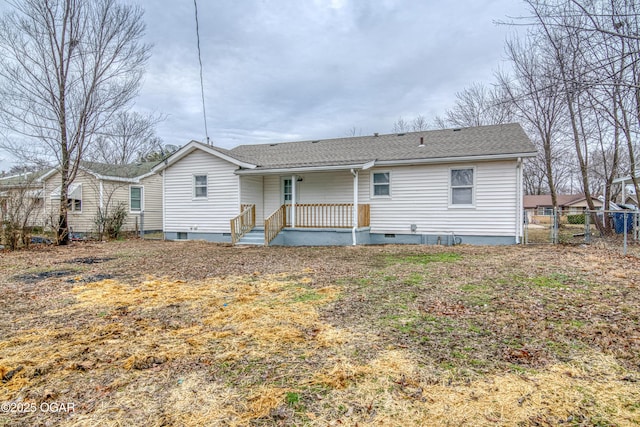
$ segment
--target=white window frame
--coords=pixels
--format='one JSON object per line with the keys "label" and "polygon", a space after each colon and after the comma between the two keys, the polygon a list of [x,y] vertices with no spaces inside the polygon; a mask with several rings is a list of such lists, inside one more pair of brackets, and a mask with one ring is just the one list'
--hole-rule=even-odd
{"label": "white window frame", "polygon": [[[144,186],[140,185],[130,185],[129,188],[129,201],[130,213],[135,214],[136,214],[140,213],[144,211]],[[132,202],[131,204],[132,198],[132,194],[131,193],[133,188],[139,188],[140,190],[140,209],[135,211],[132,207]]]}
{"label": "white window frame", "polygon": [[[68,197],[67,200],[67,211],[72,213],[75,214],[82,214],[83,206],[84,206],[83,199],[83,184],[81,183],[77,185],[80,190],[80,199],[75,199]],[[75,205],[78,200],[80,201],[80,210],[76,209]]]}
{"label": "white window frame", "polygon": [[[192,196],[193,200],[207,200],[208,198],[208,192],[209,182],[208,175],[206,174],[194,174],[193,176],[192,187],[193,191]],[[201,186],[197,186],[197,180],[196,182],[197,177],[201,177],[204,176],[206,180],[206,183],[204,187],[205,189],[205,195],[203,196],[198,196],[197,193],[196,189],[203,187]]]}
{"label": "white window frame", "polygon": [[[392,172],[389,170],[377,170],[371,172],[370,177],[370,197],[377,199],[390,199],[392,196]],[[375,195],[375,186],[376,186],[374,178],[376,174],[388,174],[389,181],[387,185],[389,190],[389,195]],[[377,185],[382,185],[381,183]]]}
{"label": "white window frame", "polygon": [[[449,208],[475,208],[476,204],[476,193],[477,171],[475,166],[457,166],[455,167],[450,167],[448,171],[448,178],[449,182],[448,189],[449,204]],[[471,169],[473,173],[473,178],[471,186],[465,185],[453,186],[452,181],[452,172],[455,170],[467,170]],[[464,203],[466,204],[459,203],[453,204],[453,190],[457,188],[468,188],[471,187],[471,196],[472,198],[471,203]]]}

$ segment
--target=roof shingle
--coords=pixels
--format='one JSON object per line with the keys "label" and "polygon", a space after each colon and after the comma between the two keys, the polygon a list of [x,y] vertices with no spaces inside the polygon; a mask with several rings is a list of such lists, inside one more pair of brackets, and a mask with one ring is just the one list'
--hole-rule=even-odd
{"label": "roof shingle", "polygon": [[373,160],[380,161],[411,160],[535,153],[535,148],[518,123],[457,129],[437,130],[384,135],[341,138],[312,141],[290,142],[271,144],[241,145],[225,152],[238,160],[258,165],[258,169],[268,169],[365,163]]}

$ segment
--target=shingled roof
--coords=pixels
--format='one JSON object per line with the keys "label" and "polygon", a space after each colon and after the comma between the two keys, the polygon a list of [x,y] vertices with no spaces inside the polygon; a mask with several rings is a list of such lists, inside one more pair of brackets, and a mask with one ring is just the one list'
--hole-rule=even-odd
{"label": "shingled roof", "polygon": [[105,177],[128,178],[135,178],[149,173],[159,162],[142,162],[120,165],[115,165],[103,163],[82,161],[80,165],[82,169]]}
{"label": "shingled roof", "polygon": [[519,124],[504,124],[476,127],[355,137],[271,144],[241,145],[229,150],[224,150],[225,154],[244,162],[256,165],[255,171],[269,169],[280,169],[304,167],[358,164],[372,161],[381,162],[467,158],[486,156],[533,155],[537,151]]}

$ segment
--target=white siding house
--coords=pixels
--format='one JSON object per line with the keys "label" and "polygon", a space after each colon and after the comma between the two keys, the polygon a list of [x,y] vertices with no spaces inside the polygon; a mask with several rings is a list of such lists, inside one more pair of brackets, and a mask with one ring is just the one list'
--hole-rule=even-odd
{"label": "white siding house", "polygon": [[483,127],[276,144],[244,145],[228,150],[192,142],[181,149],[154,170],[163,174],[164,188],[165,236],[169,239],[201,239],[233,243],[245,235],[263,235],[261,243],[286,245],[396,243],[471,243],[510,244],[518,242],[522,234],[522,158],[535,155],[535,149],[518,124]]}
{"label": "white siding house", "polygon": [[[158,163],[143,163],[128,165],[113,165],[85,162],[79,169],[75,178],[69,186],[68,203],[68,222],[71,233],[82,235],[93,233],[96,229],[96,218],[99,211],[109,213],[116,205],[121,204],[126,207],[127,215],[123,230],[130,232],[137,231],[156,232],[162,230],[162,177],[149,171]],[[53,169],[40,178],[44,197],[44,216],[46,225],[52,227],[56,224],[60,203],[60,194],[61,176],[57,170]]]}
{"label": "white siding house", "polygon": [[[229,233],[229,220],[238,214],[240,203],[239,177],[233,173],[238,167],[227,161],[196,149],[164,172],[165,224],[165,230],[170,230],[174,232],[195,232],[202,233],[204,238],[208,234],[216,234]],[[196,194],[196,184],[198,189]]]}

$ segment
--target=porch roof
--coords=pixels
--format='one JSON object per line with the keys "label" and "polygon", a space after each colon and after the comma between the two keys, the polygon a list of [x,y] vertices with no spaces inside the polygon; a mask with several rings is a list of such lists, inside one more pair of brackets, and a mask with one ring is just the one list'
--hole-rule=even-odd
{"label": "porch roof", "polygon": [[533,156],[537,151],[518,123],[489,126],[380,135],[270,144],[241,145],[227,151],[228,155],[242,161],[257,166],[249,171],[239,170],[238,173],[266,173],[278,171],[347,169],[373,163],[383,165],[472,160],[495,158],[508,158]]}

